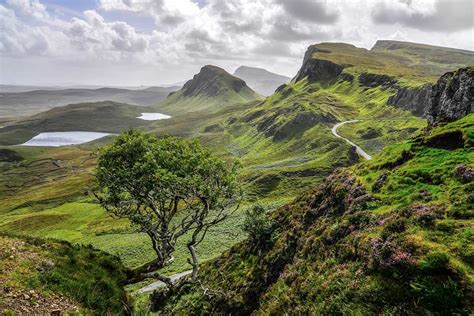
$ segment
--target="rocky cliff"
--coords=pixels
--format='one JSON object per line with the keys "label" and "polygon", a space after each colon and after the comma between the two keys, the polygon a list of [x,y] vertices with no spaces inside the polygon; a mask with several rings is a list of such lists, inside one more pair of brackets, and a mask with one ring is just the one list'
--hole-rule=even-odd
{"label": "rocky cliff", "polygon": [[473,112],[474,92],[474,67],[469,67],[465,68],[461,68],[455,72],[448,72],[441,77],[433,87],[430,98],[426,114],[429,126],[432,126],[442,122],[451,122],[459,119]]}
{"label": "rocky cliff", "polygon": [[420,87],[414,88],[402,88],[397,91],[397,93],[390,97],[387,102],[390,105],[400,109],[407,110],[418,116],[424,117],[425,115],[427,105],[430,99],[431,89],[432,88],[430,84],[427,84]]}
{"label": "rocky cliff", "polygon": [[330,52],[317,47],[313,45],[308,48],[305,54],[302,66],[293,80],[296,82],[301,80],[307,77],[309,82],[314,82],[322,80],[329,80],[334,79],[341,74],[343,70],[343,66],[337,64],[328,60],[321,59],[317,59],[313,58],[313,55],[318,52]]}

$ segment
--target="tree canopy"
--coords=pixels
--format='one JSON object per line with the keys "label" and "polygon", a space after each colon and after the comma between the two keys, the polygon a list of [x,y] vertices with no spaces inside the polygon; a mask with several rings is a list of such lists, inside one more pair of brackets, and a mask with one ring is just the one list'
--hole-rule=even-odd
{"label": "tree canopy", "polygon": [[190,252],[189,262],[193,268],[192,276],[181,283],[193,281],[197,277],[198,261],[195,248],[205,237],[208,230],[226,219],[237,208],[241,193],[237,178],[238,163],[229,164],[215,156],[211,152],[196,141],[169,136],[158,137],[148,134],[132,130],[117,137],[113,143],[100,150],[96,172],[96,186],[94,193],[101,205],[112,215],[129,220],[150,237],[156,258],[141,269],[144,275],[156,277],[165,282],[171,289],[177,285],[155,271],[172,262],[177,240],[186,235],[186,244]]}

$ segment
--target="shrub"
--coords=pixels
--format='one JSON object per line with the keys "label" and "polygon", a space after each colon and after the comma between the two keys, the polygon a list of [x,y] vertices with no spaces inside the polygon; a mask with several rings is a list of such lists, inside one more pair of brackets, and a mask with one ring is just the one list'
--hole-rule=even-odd
{"label": "shrub", "polygon": [[266,215],[264,207],[258,204],[248,209],[245,213],[245,217],[243,225],[243,230],[247,233],[248,237],[248,241],[251,247],[262,250],[266,250],[272,245],[273,241],[274,228],[273,221],[269,220]]}
{"label": "shrub", "polygon": [[445,272],[448,268],[450,257],[447,253],[443,252],[432,252],[427,255],[423,261],[421,261],[420,266],[422,269],[424,271],[431,274],[437,274],[443,272]]}

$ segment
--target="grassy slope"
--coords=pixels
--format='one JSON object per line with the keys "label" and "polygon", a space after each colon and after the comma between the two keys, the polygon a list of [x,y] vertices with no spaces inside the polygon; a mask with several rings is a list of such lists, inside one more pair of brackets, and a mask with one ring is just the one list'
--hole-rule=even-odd
{"label": "grassy slope", "polygon": [[[390,147],[377,158],[334,173],[320,188],[310,191],[286,206],[271,213],[269,219],[273,224],[273,236],[267,248],[257,247],[248,242],[239,243],[221,257],[203,267],[201,281],[208,295],[204,296],[201,286],[186,289],[167,303],[163,310],[173,313],[207,312],[212,313],[249,313],[254,310],[266,313],[290,312],[305,314],[431,314],[468,314],[473,309],[474,261],[473,180],[474,158],[474,114],[438,128],[413,140]],[[389,177],[378,189],[375,184],[383,172]],[[463,134],[463,140],[454,142],[450,135],[452,131]],[[470,176],[464,173],[457,172],[459,166],[470,168]],[[442,148],[447,144],[453,145],[450,149]]]}
{"label": "grassy slope", "polygon": [[465,50],[442,47],[415,43],[396,41],[378,41],[371,50],[373,52],[380,53],[388,56],[392,55],[404,57],[408,60],[408,66],[415,69],[417,71],[435,76],[439,76],[449,71],[474,64],[474,52]]}
{"label": "grassy slope", "polygon": [[[384,104],[393,91],[385,88],[362,88],[355,79],[352,83],[340,80],[332,84],[310,83],[305,80],[290,84],[261,103],[257,101],[221,108],[219,101],[212,105],[210,112],[192,112],[176,111],[172,119],[149,123],[155,134],[164,132],[185,137],[196,137],[227,160],[237,156],[244,164],[243,178],[246,183],[250,201],[259,198],[268,207],[280,205],[288,201],[301,191],[318,183],[337,166],[349,165],[355,161],[347,144],[331,135],[329,129],[333,123],[340,120],[361,119],[362,130],[365,124],[378,127],[384,131],[381,136],[366,142],[360,141],[372,153],[380,152],[381,148],[407,136],[407,126],[419,129],[425,125],[424,121]],[[4,168],[0,176],[0,228],[4,231],[18,227],[33,235],[43,235],[78,242],[91,243],[102,249],[119,255],[128,266],[135,266],[149,259],[148,244],[144,237],[131,231],[126,223],[110,219],[83,194],[91,178],[89,174],[94,164],[94,159],[89,157],[96,145],[50,149],[28,148],[13,148],[23,153],[28,160]],[[238,224],[242,221],[240,216],[228,222],[226,226],[213,233],[199,254],[203,259],[212,258],[243,237]],[[360,66],[345,68],[347,72],[361,72],[369,69],[364,58],[365,54],[351,48],[354,61],[362,60]],[[175,264],[169,268],[169,272],[187,269],[183,250],[179,250]],[[351,134],[350,126],[359,128],[358,124],[341,127],[341,132]],[[66,162],[61,168],[54,165],[55,158]],[[303,121],[298,121],[297,116],[303,113]],[[327,59],[335,54],[324,53]],[[343,51],[345,47],[331,46]],[[279,136],[275,139],[275,130]],[[374,71],[380,68],[369,68]]]}
{"label": "grassy slope", "polygon": [[123,286],[128,273],[119,260],[112,256],[96,250],[90,247],[74,246],[68,243],[40,239],[0,236],[0,281],[2,285],[0,289],[0,312],[8,314],[48,314],[58,309],[70,312],[78,311],[85,314],[121,314],[127,299]]}

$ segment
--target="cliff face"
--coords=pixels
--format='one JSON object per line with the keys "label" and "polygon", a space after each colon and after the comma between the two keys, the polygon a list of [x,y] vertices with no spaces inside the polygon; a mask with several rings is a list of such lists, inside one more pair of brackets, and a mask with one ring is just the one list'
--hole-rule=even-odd
{"label": "cliff face", "polygon": [[390,105],[400,109],[407,110],[411,112],[415,115],[423,117],[426,115],[426,108],[428,104],[430,99],[431,89],[432,88],[430,84],[426,84],[421,87],[417,88],[402,88],[398,90],[396,94],[390,97],[387,102]]}
{"label": "cliff face", "polygon": [[451,122],[461,118],[473,112],[474,92],[474,67],[470,67],[466,68],[462,68],[454,72],[449,72],[443,75],[433,87],[430,98],[426,114],[429,126],[432,126],[442,122]]}
{"label": "cliff face", "polygon": [[324,50],[314,46],[310,46],[306,52],[304,58],[302,66],[293,80],[295,81],[299,81],[307,77],[309,82],[314,82],[322,80],[329,80],[334,79],[342,73],[343,67],[339,65],[328,60],[318,59],[313,59],[313,54],[317,52],[325,52]]}

